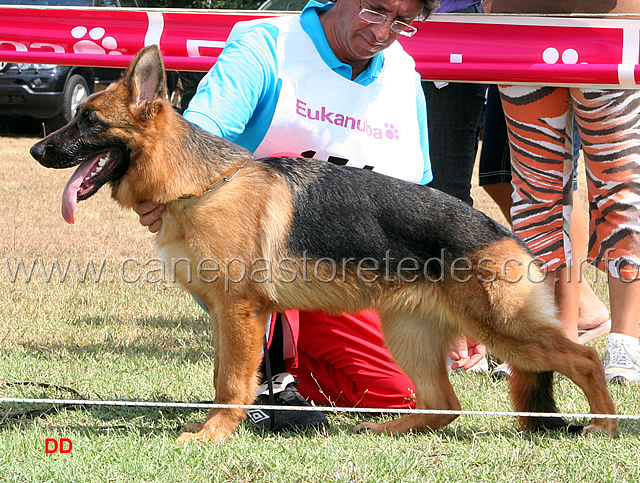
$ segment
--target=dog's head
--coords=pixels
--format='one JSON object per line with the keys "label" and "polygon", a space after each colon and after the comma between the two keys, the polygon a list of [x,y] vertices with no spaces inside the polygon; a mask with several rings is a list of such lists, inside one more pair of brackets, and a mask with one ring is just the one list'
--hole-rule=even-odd
{"label": "dog's head", "polygon": [[153,120],[163,110],[172,110],[166,99],[166,76],[160,51],[156,44],[142,49],[132,61],[123,78],[104,91],[92,95],[78,107],[77,113],[70,123],[46,137],[31,148],[30,153],[42,166],[59,169],[78,166],[65,188],[62,203],[63,218],[69,223],[74,223],[74,212],[77,201],[84,200],[96,193],[107,181],[117,185],[129,168],[140,143]]}

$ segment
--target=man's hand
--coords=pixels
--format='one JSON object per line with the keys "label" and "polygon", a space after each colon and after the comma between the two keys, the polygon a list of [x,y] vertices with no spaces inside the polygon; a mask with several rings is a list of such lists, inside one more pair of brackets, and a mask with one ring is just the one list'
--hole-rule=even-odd
{"label": "man's hand", "polygon": [[482,344],[472,338],[462,338],[456,340],[454,351],[449,352],[449,356],[454,362],[451,368],[453,370],[461,368],[468,370],[485,357],[486,353],[486,347]]}
{"label": "man's hand", "polygon": [[161,216],[167,206],[149,201],[144,201],[146,202],[137,203],[133,206],[133,210],[138,214],[141,225],[146,226],[151,233],[156,233],[160,230],[162,223]]}

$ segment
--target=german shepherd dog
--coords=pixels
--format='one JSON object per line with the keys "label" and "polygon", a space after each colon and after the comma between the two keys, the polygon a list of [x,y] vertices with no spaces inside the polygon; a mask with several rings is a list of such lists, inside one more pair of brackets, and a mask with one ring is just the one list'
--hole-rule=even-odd
{"label": "german shepherd dog", "polygon": [[[189,259],[193,264],[175,264],[176,278],[208,308],[213,329],[215,404],[250,405],[255,396],[268,314],[293,309],[337,313],[376,308],[381,318],[385,342],[395,360],[415,384],[418,409],[460,410],[460,405],[448,378],[445,359],[455,337],[462,334],[476,338],[512,366],[511,393],[517,412],[557,412],[552,392],[553,370],[566,375],[584,391],[593,414],[615,414],[615,407],[607,389],[603,369],[595,350],[566,339],[555,315],[553,300],[529,250],[515,235],[480,212],[438,191],[367,171],[315,160],[278,157],[255,159],[249,151],[205,132],[176,113],[166,99],[165,70],[159,49],[154,45],[139,51],[121,80],[85,100],[71,123],[32,146],[31,155],[47,168],[78,167],[63,193],[63,216],[72,223],[75,201],[87,199],[108,182],[114,199],[125,208],[146,200],[167,205],[155,243],[164,260]],[[246,409],[212,409],[203,424],[191,425],[178,439],[226,440],[246,416]],[[457,416],[413,413],[382,424],[362,423],[356,429],[389,434],[443,428]],[[521,416],[520,425],[527,430],[567,427],[567,423],[552,416]],[[615,418],[596,418],[584,430],[616,434]],[[217,276],[203,276],[196,268],[206,259]]]}

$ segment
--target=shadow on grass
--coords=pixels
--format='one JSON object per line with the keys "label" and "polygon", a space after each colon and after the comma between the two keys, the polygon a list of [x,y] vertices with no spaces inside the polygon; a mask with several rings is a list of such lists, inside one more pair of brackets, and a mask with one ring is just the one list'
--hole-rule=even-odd
{"label": "shadow on grass", "polygon": [[[79,407],[75,408],[65,408],[58,412],[38,417],[3,420],[0,410],[0,431],[23,431],[37,420],[49,430],[57,430],[67,434],[71,431],[90,437],[101,435],[119,433],[125,436],[134,430],[136,434],[144,436],[148,435],[165,436],[171,439],[178,437],[188,423],[203,423],[207,414],[207,410],[174,408],[117,408],[92,407],[86,408]],[[246,421],[239,426],[237,431],[251,434],[259,438],[266,438],[275,436],[288,439],[311,439],[343,434],[350,431],[350,427],[346,430],[336,425],[328,429],[322,428],[309,428],[271,432],[256,428]],[[86,413],[78,417],[88,422],[84,424],[76,421],[62,422],[58,418],[70,419],[70,411]]]}
{"label": "shadow on grass", "polygon": [[[148,435],[165,436],[171,439],[177,438],[186,424],[203,422],[207,414],[206,410],[187,408],[154,408],[91,407],[87,408],[75,408],[76,411],[85,411],[89,414],[82,419],[92,419],[85,424],[74,422],[66,424],[57,422],[55,414],[47,416],[49,423],[48,428],[76,432],[90,437],[102,434],[120,433],[124,435],[132,431],[143,436]],[[562,430],[531,432],[522,432],[514,423],[514,428],[488,429],[484,427],[468,427],[462,428],[450,426],[439,430],[432,430],[393,437],[398,439],[431,436],[454,443],[474,444],[484,440],[494,439],[526,441],[535,445],[546,445],[551,440],[578,439],[580,435]],[[353,428],[363,420],[373,420],[377,418],[349,418],[342,414],[335,417],[330,417],[330,428],[308,428],[297,430],[287,430],[272,433],[252,426],[248,421],[243,422],[237,431],[248,432],[259,438],[269,438],[274,436],[287,439],[311,439],[342,436],[367,437],[366,434],[353,432]],[[2,421],[0,430],[20,430],[37,418]],[[163,396],[159,396],[153,400],[161,401]],[[62,413],[72,410],[67,408],[60,411]],[[376,436],[384,439],[390,436]]]}
{"label": "shadow on grass", "polygon": [[153,328],[172,329],[179,329],[191,332],[198,335],[209,332],[211,327],[208,317],[203,310],[203,315],[199,317],[179,317],[161,316],[133,317],[130,319],[123,319],[122,317],[104,316],[100,315],[84,316],[78,321],[78,325],[93,327],[120,326],[127,325],[144,326]]}
{"label": "shadow on grass", "polygon": [[[204,421],[208,410],[193,408],[150,407],[95,406],[70,405],[58,406],[32,405],[30,407],[12,408],[8,410],[0,408],[0,430],[20,429],[37,421],[50,423],[46,427],[68,430],[82,430],[88,433],[103,433],[116,431],[125,432],[135,430],[141,434],[156,434],[169,433],[177,436],[186,423],[194,421]],[[156,402],[176,402],[166,398],[166,396],[159,395],[150,399]],[[75,417],[71,414],[79,414],[78,418],[88,422],[84,424],[68,420]],[[195,403],[211,401],[191,401]],[[61,420],[70,421],[64,424]]]}
{"label": "shadow on grass", "polygon": [[464,430],[460,430],[449,428],[442,429],[436,432],[445,435],[452,440],[463,442],[473,442],[485,438],[494,438],[499,435],[502,438],[524,440],[534,444],[542,444],[550,439],[555,439],[578,438],[580,435],[580,431],[576,432],[576,427],[582,429],[582,426],[571,423],[570,427],[550,430],[524,431],[519,428],[517,422],[513,422],[513,429],[487,429],[486,427],[472,428],[468,428]]}
{"label": "shadow on grass", "polygon": [[[81,343],[82,337],[74,337],[75,341],[71,341],[67,343],[42,341],[21,343],[21,346],[27,351],[39,356],[46,355],[57,361],[63,353],[67,362],[69,355],[86,356],[94,354],[98,360],[103,355],[116,356],[143,357],[165,361],[169,358],[190,363],[199,362],[203,357],[212,358],[213,352],[210,325],[206,319],[194,319],[182,317],[172,318],[146,317],[126,321],[119,317],[95,316],[82,319],[77,325],[78,329],[105,328],[113,328],[112,332],[101,330],[100,341]],[[126,332],[126,327],[143,327],[149,329],[133,336],[131,341],[120,340],[123,332]]]}
{"label": "shadow on grass", "polygon": [[[169,348],[160,344],[150,345],[144,343],[122,344],[107,342],[84,344],[36,344],[30,343],[21,345],[24,349],[39,355],[40,360],[43,354],[52,353],[51,360],[58,362],[61,358],[60,354],[84,356],[96,355],[95,359],[98,364],[103,355],[116,356],[142,357],[148,359],[156,359],[165,363],[168,359],[194,364],[206,359],[212,359],[214,355],[212,344],[207,340],[201,342],[196,348],[190,345],[176,344]],[[64,356],[65,361],[69,363],[69,358]]]}
{"label": "shadow on grass", "polygon": [[[540,444],[550,439],[576,438],[580,436],[580,431],[576,432],[575,429],[588,425],[589,421],[567,421],[573,429],[563,428],[549,430],[527,431],[521,430],[516,419],[507,418],[507,423],[513,425],[509,428],[502,427],[498,429],[489,425],[483,425],[482,420],[473,425],[468,425],[464,422],[451,424],[438,430],[428,430],[397,437],[411,437],[422,434],[430,434],[444,440],[463,443],[470,443],[489,438],[493,439],[497,437],[509,439],[525,440],[535,444]],[[377,415],[368,416],[356,415],[349,423],[342,423],[347,427],[350,423],[354,426],[363,422],[377,422],[381,423],[394,418]]]}

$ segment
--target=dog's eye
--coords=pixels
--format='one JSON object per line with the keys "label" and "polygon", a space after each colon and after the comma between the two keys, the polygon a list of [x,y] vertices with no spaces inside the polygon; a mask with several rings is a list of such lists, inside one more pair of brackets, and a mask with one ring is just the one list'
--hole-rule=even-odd
{"label": "dog's eye", "polygon": [[104,120],[94,111],[90,109],[86,109],[81,112],[80,122],[88,129],[90,128],[94,130],[104,130],[108,127]]}
{"label": "dog's eye", "polygon": [[100,122],[100,119],[98,115],[95,111],[88,111],[87,115],[87,119],[91,124]]}

